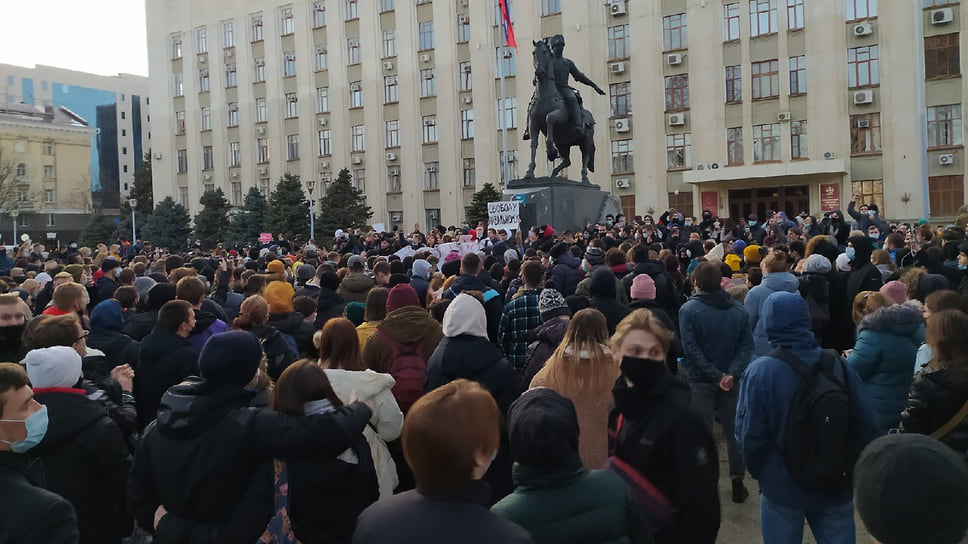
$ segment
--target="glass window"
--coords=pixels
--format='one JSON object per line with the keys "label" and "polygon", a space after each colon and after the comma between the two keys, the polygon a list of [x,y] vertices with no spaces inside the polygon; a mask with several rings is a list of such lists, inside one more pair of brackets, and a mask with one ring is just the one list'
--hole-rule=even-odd
{"label": "glass window", "polygon": [[350,82],[349,89],[349,108],[356,108],[363,107],[363,96],[362,83],[359,81]]}
{"label": "glass window", "polygon": [[281,29],[281,35],[285,36],[294,33],[294,23],[292,6],[288,7],[284,7],[280,9]]}
{"label": "glass window", "polygon": [[674,134],[666,136],[667,142],[667,169],[677,169],[688,168],[691,163],[691,133],[684,133],[682,134]]}
{"label": "glass window", "polygon": [[287,160],[292,161],[299,160],[299,134],[292,134],[287,136]]}
{"label": "glass window", "polygon": [[851,125],[851,154],[857,154],[876,153],[881,151],[881,137],[879,113],[873,113],[869,114],[853,115],[850,117]]}
{"label": "glass window", "polygon": [[463,181],[463,187],[468,188],[474,187],[476,183],[476,173],[475,158],[465,158],[463,161],[462,175]]}
{"label": "glass window", "polygon": [[461,139],[474,139],[474,110],[461,110]]}
{"label": "glass window", "polygon": [[496,77],[499,78],[503,76],[506,77],[515,77],[515,56],[514,49],[509,47],[496,47]]}
{"label": "glass window", "polygon": [[353,169],[353,175],[351,181],[354,188],[359,191],[365,193],[365,169]]}
{"label": "glass window", "polygon": [[945,35],[926,37],[924,41],[925,45],[925,76],[928,80],[945,78],[960,75],[960,60],[959,33]]}
{"label": "glass window", "polygon": [[290,77],[296,75],[296,56],[294,51],[286,51],[283,55],[283,73],[284,77]]}
{"label": "glass window", "polygon": [[237,87],[237,69],[235,63],[227,63],[225,66],[225,87]]}
{"label": "glass window", "polygon": [[179,187],[179,204],[183,206],[187,212],[189,209],[189,192],[188,187]]}
{"label": "glass window", "polygon": [[320,157],[332,155],[331,134],[331,130],[327,129],[318,131],[318,152]]}
{"label": "glass window", "polygon": [[203,166],[203,170],[210,170],[214,168],[214,155],[212,146],[202,146]]}
{"label": "glass window", "polygon": [[497,99],[497,104],[498,118],[497,129],[502,130],[503,128],[514,129],[517,125],[517,97],[507,97],[503,99]]}
{"label": "glass window", "polygon": [[188,158],[186,149],[178,149],[177,152],[177,173],[184,173],[188,171]]}
{"label": "glass window", "polygon": [[318,45],[315,47],[314,64],[314,70],[317,71],[328,70],[328,51],[326,45]]}
{"label": "glass window", "polygon": [[957,4],[959,0],[922,0],[922,7],[927,8],[946,5]]}
{"label": "glass window", "polygon": [[312,7],[313,28],[320,28],[326,26],[326,14],[325,3],[322,1],[314,1]]}
{"label": "glass window", "polygon": [[439,190],[439,162],[436,161],[432,162],[424,162],[424,190]]}
{"label": "glass window", "polygon": [[44,179],[49,180],[55,179],[55,170],[53,165],[45,165],[43,168],[43,173]]}
{"label": "glass window", "polygon": [[849,21],[867,18],[876,17],[877,15],[877,0],[846,0],[846,9],[847,7],[846,19]]}
{"label": "glass window", "polygon": [[773,124],[753,125],[753,156],[754,163],[780,161],[780,127],[778,122]]}
{"label": "glass window", "polygon": [[787,0],[787,22],[789,30],[798,30],[804,28],[804,0]]}
{"label": "glass window", "polygon": [[749,4],[750,10],[750,18],[751,36],[754,37],[764,35],[772,34],[777,32],[777,11],[776,0],[750,0]]}
{"label": "glass window", "polygon": [[243,202],[241,182],[237,181],[232,181],[231,186],[230,205],[235,206],[240,206]]}
{"label": "glass window", "polygon": [[726,103],[738,103],[742,101],[742,82],[741,65],[736,65],[734,66],[726,66],[725,71],[726,97]]}
{"label": "glass window", "polygon": [[807,120],[791,121],[791,147],[792,151],[791,155],[792,159],[804,159],[808,158],[807,147]]}
{"label": "glass window", "polygon": [[724,13],[723,36],[724,41],[738,40],[740,37],[740,8],[739,3],[730,3],[723,6]]}
{"label": "glass window", "polygon": [[630,82],[622,82],[609,85],[610,107],[610,113],[612,117],[621,116],[625,116],[631,114],[631,99]]}
{"label": "glass window", "polygon": [[771,60],[751,63],[752,89],[752,99],[757,99],[779,97],[779,83],[778,60]]}
{"label": "glass window", "polygon": [[398,92],[398,77],[396,74],[384,77],[384,103],[387,104],[396,103],[399,101]]}
{"label": "glass window", "polygon": [[263,41],[263,23],[261,15],[255,15],[251,17],[251,41],[256,42]]}
{"label": "glass window", "polygon": [[204,27],[200,27],[196,29],[196,53],[200,54],[208,52],[207,41],[207,29]]}
{"label": "glass window", "polygon": [[632,140],[617,140],[611,142],[612,174],[629,173],[634,172],[633,155],[633,147]]}
{"label": "glass window", "polygon": [[687,28],[686,13],[680,13],[663,17],[663,51],[671,51],[685,49],[688,47],[687,42]]}
{"label": "glass window", "polygon": [[201,120],[200,129],[204,131],[205,130],[211,130],[212,126],[211,117],[211,108],[208,106],[202,106],[200,109],[200,114]]}
{"label": "glass window", "polygon": [[364,125],[353,125],[351,128],[351,152],[360,152],[365,151],[365,138]]}
{"label": "glass window", "polygon": [[256,122],[267,122],[267,107],[266,98],[262,97],[257,97],[255,100],[255,118]]}
{"label": "glass window", "polygon": [[399,131],[399,120],[389,120],[385,122],[385,136],[386,148],[395,148],[400,146]]}
{"label": "glass window", "polygon": [[879,84],[878,45],[872,45],[848,49],[848,88],[855,88],[875,85]]}
{"label": "glass window", "polygon": [[239,108],[237,102],[229,102],[227,108],[227,127],[233,127],[238,126],[239,122]]}
{"label": "glass window", "polygon": [[382,31],[382,58],[396,57],[396,46],[395,29],[391,29]]}
{"label": "glass window", "polygon": [[397,193],[401,192],[400,170],[398,166],[389,166],[387,169],[387,193]]}
{"label": "glass window", "polygon": [[175,134],[184,134],[186,131],[186,120],[184,111],[176,111],[175,114]]}
{"label": "glass window", "polygon": [[258,138],[257,141],[258,159],[258,163],[265,163],[269,162],[270,158],[269,147],[269,140],[266,138]]}
{"label": "glass window", "polygon": [[689,78],[689,74],[679,74],[665,77],[665,105],[666,111],[680,111],[689,108],[689,92],[688,88]]}
{"label": "glass window", "polygon": [[930,216],[955,216],[964,204],[964,182],[963,175],[951,175],[947,176],[933,176],[928,178],[929,200]]}
{"label": "glass window", "polygon": [[429,50],[434,48],[434,36],[433,21],[424,21],[418,23],[419,46],[419,50],[422,51]]}
{"label": "glass window", "polygon": [[265,63],[264,58],[260,57],[254,59],[254,71],[253,80],[255,83],[264,82],[266,77],[265,72]]}
{"label": "glass window", "polygon": [[423,143],[427,144],[429,143],[437,143],[437,122],[436,115],[422,116],[423,133],[422,131],[423,139]]}
{"label": "glass window", "polygon": [[47,203],[51,203],[55,202],[55,191],[52,189],[45,189],[44,192],[44,202]]}
{"label": "glass window", "polygon": [[240,142],[229,142],[229,167],[236,167],[241,165],[241,149]]}
{"label": "glass window", "polygon": [[173,96],[178,97],[184,95],[184,77],[182,73],[173,73]]}
{"label": "glass window", "polygon": [[469,41],[471,32],[469,14],[465,13],[459,13],[457,20],[457,43],[465,43]]}
{"label": "glass window", "polygon": [[436,77],[435,79],[436,69],[434,68],[427,69],[420,70],[421,87],[420,98],[436,96],[437,92]]}
{"label": "glass window", "polygon": [[175,35],[170,38],[171,42],[171,59],[174,60],[179,59],[183,57],[183,44],[181,34]]}
{"label": "glass window", "polygon": [[629,57],[629,24],[625,24],[609,27],[607,31],[608,41],[608,50],[609,60],[615,60],[624,59]]}
{"label": "glass window", "polygon": [[743,137],[743,131],[742,127],[736,127],[732,128],[727,128],[727,165],[740,165],[744,164]]}
{"label": "glass window", "polygon": [[[504,151],[499,151],[499,161],[502,166],[501,169],[501,181],[506,183],[508,176],[511,179],[519,179],[518,172],[517,150],[508,150],[506,164],[505,162]],[[507,170],[505,172],[505,164]]]}
{"label": "glass window", "polygon": [[553,15],[561,13],[561,4],[560,0],[541,0],[541,16],[546,16]]}
{"label": "glass window", "polygon": [[472,70],[470,61],[465,61],[460,63],[459,68],[460,91],[464,92],[472,90]]}
{"label": "glass window", "polygon": [[347,38],[347,65],[359,64],[361,61],[360,40],[356,37]]}
{"label": "glass window", "polygon": [[380,0],[380,12],[386,12],[391,11],[395,9],[395,0]]}
{"label": "glass window", "polygon": [[316,113],[325,113],[329,112],[328,87],[318,87],[316,90]]}
{"label": "glass window", "polygon": [[799,95],[806,94],[806,59],[804,55],[789,57],[790,95]]}
{"label": "glass window", "polygon": [[927,132],[929,148],[962,145],[963,141],[962,130],[962,108],[960,104],[927,107]]}
{"label": "glass window", "polygon": [[285,93],[286,115],[287,118],[294,118],[298,117],[298,100],[297,93]]}
{"label": "glass window", "polygon": [[348,22],[348,20],[358,19],[359,16],[358,11],[358,0],[345,0],[345,11],[346,15],[345,18]]}

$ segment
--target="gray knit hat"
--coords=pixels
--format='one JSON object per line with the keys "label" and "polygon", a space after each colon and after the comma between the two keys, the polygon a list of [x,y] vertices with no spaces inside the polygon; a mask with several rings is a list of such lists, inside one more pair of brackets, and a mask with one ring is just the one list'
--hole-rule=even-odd
{"label": "gray knit hat", "polygon": [[585,258],[589,264],[594,265],[600,265],[604,263],[604,250],[598,247],[588,247],[585,254]]}
{"label": "gray knit hat", "polygon": [[564,298],[559,291],[551,288],[547,288],[541,291],[539,299],[539,309],[540,317],[543,322],[561,316],[570,316],[571,312]]}

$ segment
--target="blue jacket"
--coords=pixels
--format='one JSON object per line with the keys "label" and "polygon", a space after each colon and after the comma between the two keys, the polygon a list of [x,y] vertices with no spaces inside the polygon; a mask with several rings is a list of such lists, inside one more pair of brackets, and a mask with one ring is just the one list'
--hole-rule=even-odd
{"label": "blue jacket", "polygon": [[741,377],[751,359],[753,341],[747,313],[721,289],[713,292],[701,292],[690,298],[680,309],[679,318],[681,340],[684,354],[683,363],[691,382],[718,382],[724,373],[737,378]]}
{"label": "blue jacket", "polygon": [[[754,349],[754,357],[766,355],[773,350],[767,338],[766,329],[768,325],[763,318],[763,310],[767,298],[775,292],[783,292],[794,293],[799,298],[799,283],[795,275],[789,272],[773,272],[764,276],[761,284],[750,290],[745,300],[745,307],[750,319],[750,325],[753,331]],[[810,317],[808,312],[807,322],[809,330]]]}
{"label": "blue jacket", "polygon": [[[783,454],[777,445],[783,441],[794,398],[801,384],[801,379],[794,369],[780,359],[764,356],[752,361],[740,383],[740,391],[736,415],[736,437],[751,476],[759,481],[761,491],[772,501],[796,509],[814,509],[843,504],[851,500],[853,491],[847,490],[837,495],[829,495],[808,490],[795,481],[789,471]],[[765,322],[770,345],[783,347],[808,364],[816,364],[820,356],[820,351],[810,330],[810,322],[805,301],[799,295],[781,292],[770,296],[764,305],[762,318]],[[876,419],[859,376],[848,368],[849,376],[851,407],[857,436],[864,445],[879,435]]]}
{"label": "blue jacket", "polygon": [[881,308],[863,318],[858,328],[858,337],[854,348],[846,362],[862,379],[876,415],[881,432],[885,433],[899,425],[900,415],[906,404],[913,377],[913,366],[919,347],[924,340],[924,326],[921,310],[915,302]]}
{"label": "blue jacket", "polygon": [[551,270],[550,277],[545,286],[554,288],[560,292],[564,298],[575,294],[576,289],[584,274],[581,269],[581,260],[576,257],[569,252],[567,252],[555,259],[555,263]]}

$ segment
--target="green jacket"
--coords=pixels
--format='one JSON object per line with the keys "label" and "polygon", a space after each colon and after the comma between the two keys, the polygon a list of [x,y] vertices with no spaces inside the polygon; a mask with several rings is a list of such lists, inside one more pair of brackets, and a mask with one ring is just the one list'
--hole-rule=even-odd
{"label": "green jacket", "polygon": [[631,544],[635,543],[650,544],[654,541],[651,532],[626,484],[615,474],[606,470],[588,470],[581,466],[552,472],[541,471],[515,463],[513,474],[516,490],[491,508],[494,513],[519,525],[529,531],[536,544],[580,544]]}

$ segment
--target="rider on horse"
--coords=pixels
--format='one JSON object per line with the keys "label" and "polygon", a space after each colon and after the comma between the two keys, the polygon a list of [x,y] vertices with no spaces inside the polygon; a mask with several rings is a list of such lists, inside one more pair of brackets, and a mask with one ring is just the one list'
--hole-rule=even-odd
{"label": "rider on horse", "polygon": [[[584,126],[581,101],[577,91],[569,85],[569,76],[573,76],[576,81],[592,87],[600,95],[605,95],[604,91],[579,70],[572,60],[563,57],[565,42],[564,37],[559,34],[552,37],[549,44],[554,56],[552,64],[552,70],[554,75],[556,86],[564,102],[569,119],[575,124],[575,128],[578,135],[584,135]],[[528,118],[530,119],[535,100],[536,92],[532,96],[528,109]],[[529,140],[531,136],[529,132],[531,126],[527,126],[523,136],[523,140]]]}

